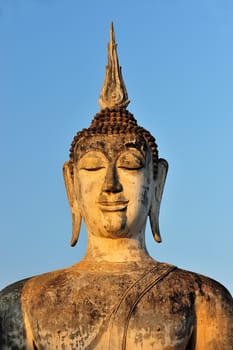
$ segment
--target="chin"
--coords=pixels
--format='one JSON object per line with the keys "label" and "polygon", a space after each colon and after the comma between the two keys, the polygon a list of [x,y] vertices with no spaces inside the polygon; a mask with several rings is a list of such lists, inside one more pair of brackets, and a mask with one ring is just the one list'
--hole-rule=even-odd
{"label": "chin", "polygon": [[124,238],[128,237],[129,231],[129,229],[125,226],[123,227],[119,225],[115,225],[111,224],[112,225],[108,225],[104,226],[104,231],[105,231],[104,235],[105,237],[114,238]]}
{"label": "chin", "polygon": [[103,237],[116,238],[121,238],[128,237],[129,231],[127,224],[127,218],[125,214],[119,213],[104,215],[103,222],[102,220],[104,231],[103,229],[102,235]]}
{"label": "chin", "polygon": [[100,234],[102,237],[115,239],[120,238],[132,238],[137,235],[142,231],[145,226],[146,222],[146,217],[144,221],[138,218],[139,217],[133,218],[129,218],[126,214],[126,212],[122,212],[107,213],[105,212],[101,217],[102,228],[100,232]]}
{"label": "chin", "polygon": [[126,211],[113,211],[111,212],[103,211],[100,212],[98,223],[96,220],[95,226],[92,226],[91,231],[96,237],[100,237],[113,239],[126,238],[132,238],[139,235],[144,229],[145,227],[146,219],[141,221],[141,218],[135,217],[131,217],[132,215],[128,216]]}

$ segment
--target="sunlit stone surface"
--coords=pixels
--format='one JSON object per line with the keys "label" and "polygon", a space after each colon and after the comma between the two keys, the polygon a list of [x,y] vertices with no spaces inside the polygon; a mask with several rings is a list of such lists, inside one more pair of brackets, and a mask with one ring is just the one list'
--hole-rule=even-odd
{"label": "sunlit stone surface", "polygon": [[75,245],[78,239],[81,221],[85,222],[88,238],[88,246],[84,259],[75,265],[58,271],[51,272],[18,282],[4,289],[0,295],[0,349],[61,350],[85,349],[108,350],[229,350],[233,349],[233,321],[232,298],[226,289],[217,282],[198,274],[182,270],[169,264],[157,262],[149,256],[145,244],[145,225],[149,216],[152,233],[157,242],[161,241],[158,221],[159,211],[168,165],[164,159],[159,159],[156,144],[150,133],[138,125],[133,116],[125,109],[129,102],[118,62],[113,27],[111,27],[111,38],[108,51],[109,59],[105,80],[100,100],[102,109],[94,118],[89,128],[83,130],[76,135],[71,147],[70,160],[64,164],[64,177],[69,203],[71,208],[73,228],[71,246]]}

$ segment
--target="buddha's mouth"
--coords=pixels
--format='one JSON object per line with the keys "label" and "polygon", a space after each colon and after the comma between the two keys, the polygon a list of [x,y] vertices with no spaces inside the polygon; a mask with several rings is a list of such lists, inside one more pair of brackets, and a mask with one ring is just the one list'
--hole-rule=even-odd
{"label": "buddha's mouth", "polygon": [[100,201],[102,202],[98,202],[98,203],[100,207],[101,211],[110,212],[121,211],[125,211],[127,209],[128,201]]}

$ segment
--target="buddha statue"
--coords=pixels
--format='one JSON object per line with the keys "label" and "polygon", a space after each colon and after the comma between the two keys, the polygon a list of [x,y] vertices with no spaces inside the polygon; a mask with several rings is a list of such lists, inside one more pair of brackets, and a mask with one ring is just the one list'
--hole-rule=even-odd
{"label": "buddha statue", "polygon": [[0,349],[36,350],[140,350],[233,350],[233,307],[232,298],[227,290],[219,283],[209,278],[196,273],[186,271],[172,265],[154,260],[148,253],[145,243],[145,228],[148,217],[155,241],[161,242],[159,226],[159,210],[168,167],[167,161],[158,157],[158,150],[153,136],[146,130],[138,125],[136,119],[126,108],[129,102],[118,60],[113,28],[111,24],[106,74],[100,98],[101,111],[96,114],[89,127],[77,133],[72,142],[69,161],[64,164],[64,176],[68,199],[72,215],[72,247],[77,243],[82,219],[85,224],[88,237],[86,254],[81,261],[70,267],[25,279],[7,287],[0,293]]}

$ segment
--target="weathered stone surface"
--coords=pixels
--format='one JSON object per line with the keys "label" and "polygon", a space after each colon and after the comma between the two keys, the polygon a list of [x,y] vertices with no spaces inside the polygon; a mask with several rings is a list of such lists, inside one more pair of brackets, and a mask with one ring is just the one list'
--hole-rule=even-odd
{"label": "weathered stone surface", "polygon": [[[231,296],[220,284],[204,276],[178,269],[171,270],[156,284],[151,286],[145,294],[145,270],[150,271],[152,267],[162,266],[158,273],[160,277],[164,265],[151,261],[141,265],[123,263],[118,265],[109,263],[95,265],[83,262],[66,269],[44,274],[19,283],[4,291],[8,320],[2,320],[3,327],[10,327],[8,331],[8,337],[1,339],[1,349],[95,349],[99,350],[110,349],[215,349],[232,349],[232,319]],[[19,306],[23,309],[24,318],[27,322],[22,322],[22,310],[18,314]],[[25,330],[27,335],[27,347],[25,347]],[[138,283],[133,291],[133,284],[139,279]]]}
{"label": "weathered stone surface", "polygon": [[124,83],[121,71],[121,67],[119,66],[117,52],[117,45],[115,41],[115,37],[114,32],[113,23],[111,23],[110,34],[110,41],[108,45],[108,64],[106,67],[106,74],[99,101],[99,103],[102,109],[107,108],[111,108],[118,107],[125,108],[129,103],[127,91]]}
{"label": "weathered stone surface", "polygon": [[4,350],[17,349],[21,350],[26,349],[26,336],[22,311],[21,297],[22,289],[24,285],[27,280],[22,280],[7,287],[0,292],[0,349]]}
{"label": "weathered stone surface", "polygon": [[[154,139],[147,130],[137,125],[136,119],[122,106],[122,101],[117,106],[105,109],[95,116],[89,128],[83,130],[76,135],[71,147],[70,160],[64,164],[64,178],[72,215],[73,227],[71,245],[75,245],[78,239],[81,221],[85,222],[88,238],[88,246],[84,259],[75,266],[33,277],[16,283],[4,289],[0,294],[0,350],[7,350],[92,350],[233,350],[233,305],[232,298],[226,289],[216,281],[192,272],[185,271],[168,264],[155,261],[149,256],[145,244],[145,230],[146,222],[149,216],[152,233],[156,241],[161,242],[158,222],[160,205],[167,172],[168,165],[166,161],[158,158],[157,146]],[[114,52],[115,64],[119,65]]]}

